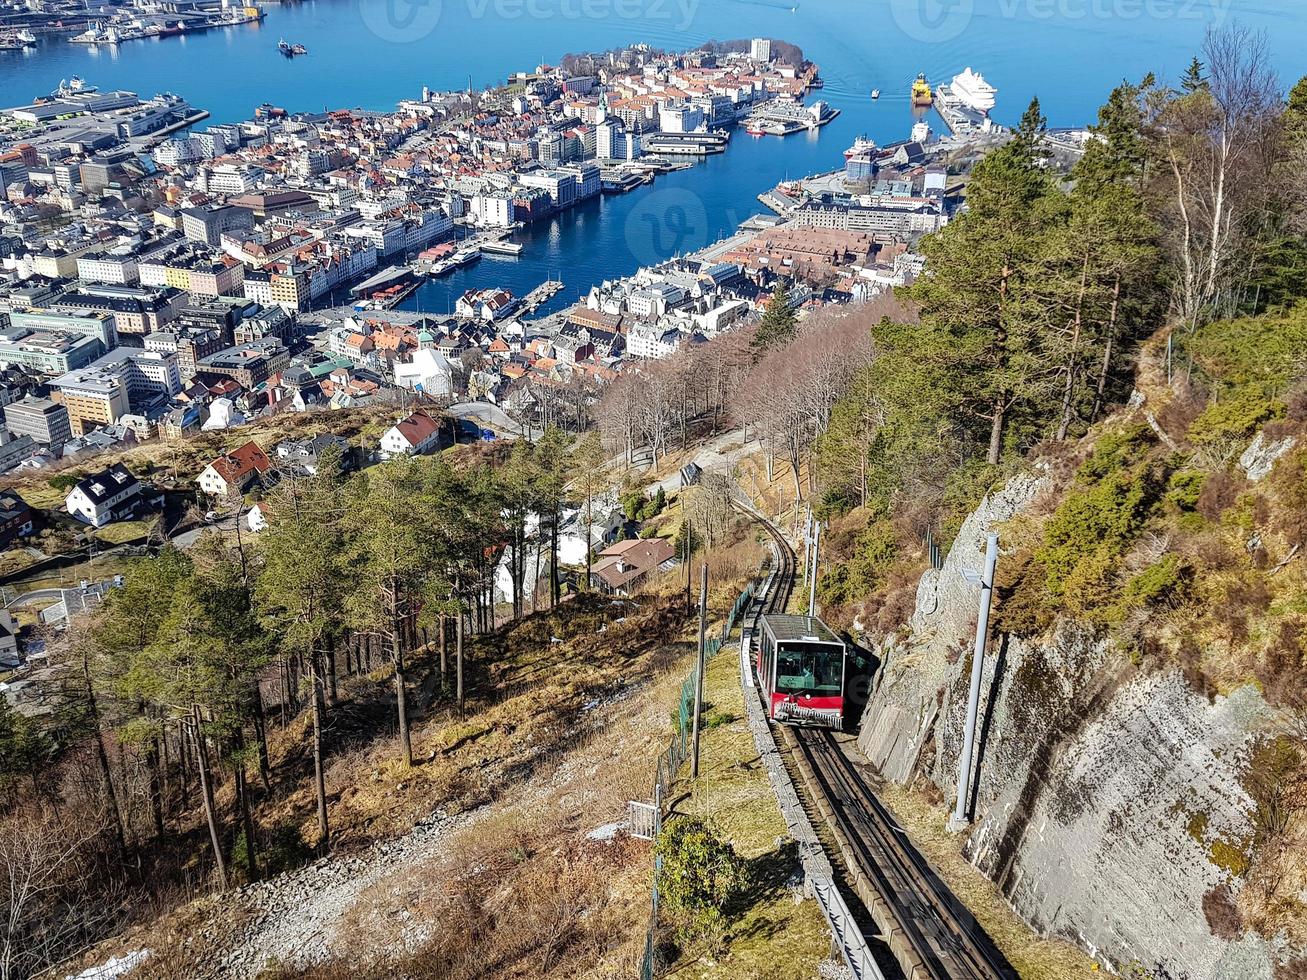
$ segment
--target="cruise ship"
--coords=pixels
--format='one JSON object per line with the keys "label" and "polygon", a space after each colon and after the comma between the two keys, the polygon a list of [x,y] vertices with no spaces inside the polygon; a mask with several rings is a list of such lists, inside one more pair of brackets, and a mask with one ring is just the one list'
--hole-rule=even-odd
{"label": "cruise ship", "polygon": [[964,71],[953,78],[950,90],[953,97],[965,105],[981,113],[987,113],[994,107],[997,91],[995,87],[986,82],[983,76],[968,66]]}

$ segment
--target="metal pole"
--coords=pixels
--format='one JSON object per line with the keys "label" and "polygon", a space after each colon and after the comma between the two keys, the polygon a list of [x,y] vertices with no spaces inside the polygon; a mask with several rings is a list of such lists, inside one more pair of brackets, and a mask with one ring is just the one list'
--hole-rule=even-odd
{"label": "metal pole", "polygon": [[819,544],[821,527],[820,523],[815,523],[812,540],[811,555],[811,569],[809,577],[809,594],[808,613],[810,617],[815,616],[815,596],[818,565]]}
{"label": "metal pole", "polygon": [[687,571],[686,580],[686,609],[688,614],[692,607],[692,592],[691,594],[692,582],[691,578],[692,572],[691,562],[693,553],[692,544],[692,523],[687,517],[686,525],[685,563]]}
{"label": "metal pole", "polygon": [[700,716],[702,711],[705,664],[705,641],[708,569],[705,561],[701,567],[701,580],[698,647],[695,689],[695,704],[692,722],[692,778],[697,779],[699,772],[700,746]]}
{"label": "metal pole", "polygon": [[961,830],[969,824],[968,809],[968,790],[971,778],[972,758],[974,749],[982,673],[998,548],[998,534],[990,533],[987,537],[986,557],[979,601],[979,607],[963,747],[959,760],[956,807],[948,826],[950,830]]}

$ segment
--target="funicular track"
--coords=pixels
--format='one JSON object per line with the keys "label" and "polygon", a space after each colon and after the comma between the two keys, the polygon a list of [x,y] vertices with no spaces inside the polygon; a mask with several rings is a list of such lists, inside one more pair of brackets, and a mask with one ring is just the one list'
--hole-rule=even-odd
{"label": "funicular track", "polygon": [[[845,883],[864,906],[906,980],[989,980],[1019,977],[979,924],[912,844],[870,787],[865,777],[831,731],[778,725],[778,742],[789,749],[786,760],[805,804],[825,825],[825,838],[834,840]],[[778,564],[773,585],[765,601],[759,603],[754,616],[784,612],[795,584],[796,556],[776,524],[748,510],[774,540]]]}

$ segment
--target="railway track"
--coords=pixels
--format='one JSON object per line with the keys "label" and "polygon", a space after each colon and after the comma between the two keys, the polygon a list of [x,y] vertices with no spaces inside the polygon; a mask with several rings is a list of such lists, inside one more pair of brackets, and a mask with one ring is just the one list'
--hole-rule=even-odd
{"label": "railway track", "polygon": [[[1017,980],[1016,972],[967,909],[908,840],[905,833],[875,795],[864,776],[831,731],[777,726],[790,752],[789,765],[797,771],[795,784],[805,788],[812,808],[826,822],[845,866],[846,878],[876,924],[882,938],[907,980]],[[752,512],[775,542],[778,565],[773,587],[755,615],[784,612],[794,585],[796,558],[780,530],[771,522]]]}

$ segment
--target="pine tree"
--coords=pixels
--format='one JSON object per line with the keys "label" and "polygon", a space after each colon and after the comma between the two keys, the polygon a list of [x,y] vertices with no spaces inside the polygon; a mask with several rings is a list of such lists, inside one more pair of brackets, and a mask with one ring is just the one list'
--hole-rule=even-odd
{"label": "pine tree", "polygon": [[1205,67],[1198,57],[1194,56],[1180,83],[1182,91],[1188,95],[1208,88],[1208,81],[1205,74]]}
{"label": "pine tree", "polygon": [[913,294],[922,304],[923,324],[940,338],[928,345],[934,355],[944,358],[960,419],[981,419],[988,427],[986,458],[991,465],[999,462],[1012,408],[1033,405],[1047,382],[1049,369],[1042,352],[1050,314],[1040,274],[1050,226],[1062,202],[1042,165],[1045,122],[1037,100],[1033,100],[1010,140],[975,166],[968,188],[968,210],[922,244],[929,271],[913,288]]}
{"label": "pine tree", "polygon": [[755,352],[759,354],[775,346],[781,345],[793,339],[797,328],[797,317],[789,302],[788,287],[785,279],[779,279],[768,302],[761,322],[753,342]]}
{"label": "pine tree", "polygon": [[405,625],[415,615],[432,557],[432,539],[414,511],[423,491],[422,467],[426,462],[405,456],[377,466],[357,476],[347,485],[345,507],[350,560],[356,581],[347,598],[347,608],[352,625],[360,632],[380,633],[387,639],[392,661],[400,748],[406,766],[413,762],[408,713],[405,647]]}
{"label": "pine tree", "polygon": [[344,630],[344,601],[351,585],[344,561],[345,539],[335,464],[327,459],[315,475],[287,477],[277,487],[267,501],[267,526],[259,538],[264,561],[256,586],[256,597],[263,619],[283,640],[285,646],[307,660],[312,680],[313,760],[320,850],[325,851],[330,847],[330,829],[327,807],[323,740],[326,693],[324,675],[327,650]]}

